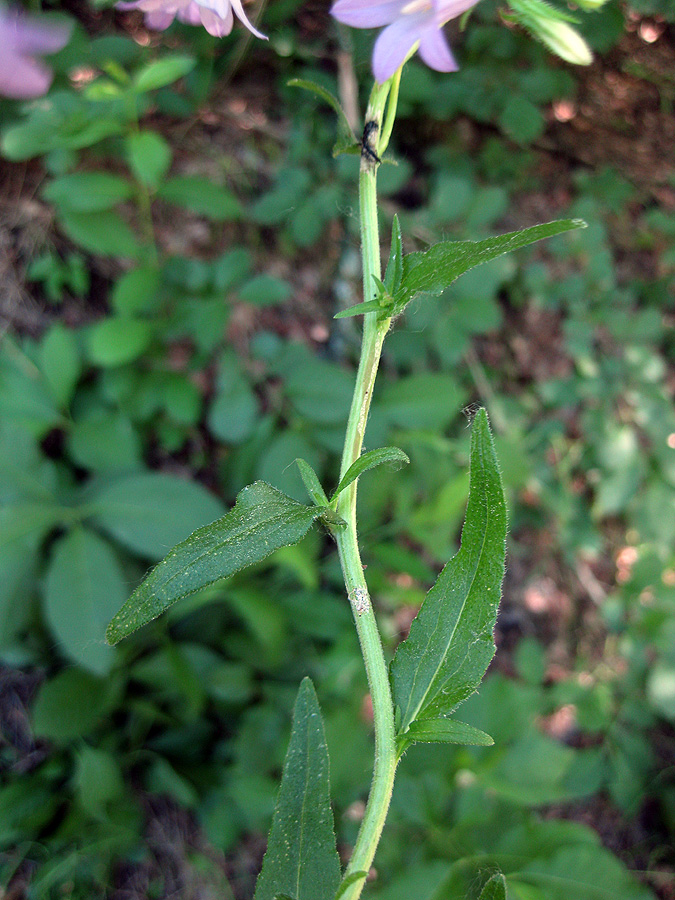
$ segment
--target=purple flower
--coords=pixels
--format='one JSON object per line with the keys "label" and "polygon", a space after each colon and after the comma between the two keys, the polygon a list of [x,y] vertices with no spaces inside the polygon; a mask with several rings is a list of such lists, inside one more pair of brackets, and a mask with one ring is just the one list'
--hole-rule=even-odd
{"label": "purple flower", "polygon": [[330,12],[340,22],[356,28],[374,28],[387,25],[376,41],[373,56],[373,73],[379,83],[385,82],[394,74],[417,44],[421,58],[431,68],[444,72],[456,71],[458,67],[441,29],[446,23],[474,6],[478,0],[336,0]]}
{"label": "purple flower", "polygon": [[15,99],[28,99],[37,97],[47,92],[52,80],[52,73],[48,66],[33,57],[56,52],[65,46],[70,36],[70,26],[61,24],[44,23],[34,18],[29,18],[18,12],[0,6],[0,94]]}
{"label": "purple flower", "polygon": [[252,34],[261,39],[267,39],[265,35],[256,30],[247,18],[240,0],[133,0],[133,2],[120,2],[116,4],[117,8],[125,10],[140,9],[145,15],[145,23],[147,27],[156,30],[165,30],[177,17],[180,22],[192,25],[203,25],[210,34],[217,37],[227,36],[233,28],[234,14],[247,27]]}

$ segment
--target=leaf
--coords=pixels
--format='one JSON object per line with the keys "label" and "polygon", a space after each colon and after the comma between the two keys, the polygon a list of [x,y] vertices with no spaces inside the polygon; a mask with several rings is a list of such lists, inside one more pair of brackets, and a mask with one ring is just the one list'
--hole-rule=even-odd
{"label": "leaf", "polygon": [[301,458],[297,458],[295,461],[298,466],[305,487],[314,503],[318,506],[328,506],[328,500],[324,490],[314,470],[311,465]]}
{"label": "leaf", "polygon": [[152,324],[145,320],[113,315],[94,324],[88,334],[87,347],[89,360],[99,366],[108,368],[124,365],[136,359],[145,351],[152,340],[153,334]]}
{"label": "leaf", "polygon": [[115,211],[107,210],[92,213],[76,212],[62,208],[59,213],[58,220],[63,231],[73,242],[91,253],[135,259],[139,257],[141,248],[139,240],[127,223]]}
{"label": "leaf", "polygon": [[227,189],[202,176],[179,176],[167,180],[158,191],[158,196],[166,201],[217,221],[230,221],[238,219],[241,214],[241,206],[235,196]]}
{"label": "leaf", "polygon": [[105,627],[110,618],[124,601],[127,591],[125,580],[110,545],[96,535],[81,528],[77,528],[55,543],[47,574],[45,592],[46,613],[51,629],[68,657],[96,675],[105,675],[111,670],[115,653],[104,643]]}
{"label": "leaf", "polygon": [[256,482],[240,491],[233,509],[220,519],[198,530],[171,550],[164,560],[153,569],[112,620],[105,636],[112,645],[157,617],[176,601],[218,580],[263,560],[277,549],[299,542],[323,511],[316,507],[304,506],[264,482]]}
{"label": "leaf", "polygon": [[108,687],[107,681],[75,667],[71,667],[62,671],[42,685],[33,707],[33,722],[36,735],[59,742],[67,742],[86,735],[93,729],[103,712],[106,703]]}
{"label": "leaf", "polygon": [[194,68],[196,61],[193,57],[178,55],[173,55],[151,62],[139,71],[134,78],[134,90],[141,93],[162,88],[174,82],[188,73]]}
{"label": "leaf", "polygon": [[332,497],[331,502],[335,500],[341,492],[358,478],[363,472],[380,465],[386,464],[397,470],[410,462],[409,458],[401,449],[394,447],[384,447],[364,453],[351,465],[341,480]]}
{"label": "leaf", "polygon": [[382,307],[379,300],[371,300],[354,305],[343,310],[334,315],[334,319],[341,319],[365,314],[371,312],[382,312]]}
{"label": "leaf", "polygon": [[57,322],[49,330],[43,338],[40,347],[40,361],[42,372],[55,400],[61,409],[67,407],[71,400],[82,369],[77,341],[73,332]]}
{"label": "leaf", "polygon": [[403,273],[398,308],[398,313],[414,295],[420,292],[440,294],[455,280],[469,269],[540,240],[573,230],[586,227],[586,223],[579,219],[556,221],[478,241],[439,242],[427,250],[406,254],[403,258]]}
{"label": "leaf", "polygon": [[332,152],[334,157],[345,152],[349,152],[356,146],[360,152],[359,143],[350,125],[346,115],[340,103],[330,92],[320,85],[310,80],[294,78],[288,81],[288,86],[302,88],[314,93],[331,106],[336,113],[338,118],[337,128],[338,136]]}
{"label": "leaf", "polygon": [[368,873],[365,871],[355,871],[345,877],[341,883],[335,895],[334,900],[339,900],[346,892],[348,888],[359,881],[367,879]]}
{"label": "leaf", "polygon": [[44,198],[51,203],[75,212],[91,213],[110,209],[121,202],[130,199],[133,194],[133,188],[130,182],[120,176],[101,172],[87,172],[62,176],[51,181],[42,192]]}
{"label": "leaf", "polygon": [[480,895],[479,900],[506,900],[507,896],[505,878],[503,874],[497,873],[492,876],[486,883],[483,888]]}
{"label": "leaf", "polygon": [[254,900],[272,900],[280,894],[287,894],[299,900],[332,900],[340,882],[340,864],[337,852],[330,799],[329,760],[322,719],[317,698],[311,680],[306,677],[301,684],[295,706],[291,736],[283,770],[282,780],[262,868],[256,886]]}
{"label": "leaf", "polygon": [[133,552],[147,558],[160,559],[174,545],[184,540],[197,528],[216,519],[223,514],[224,505],[201,485],[164,473],[147,472],[122,477],[108,483],[97,491],[91,499],[96,524]]}
{"label": "leaf", "polygon": [[401,285],[403,270],[402,238],[400,223],[397,215],[395,214],[393,219],[390,255],[385,274],[384,285],[390,296],[397,293]]}
{"label": "leaf", "polygon": [[439,718],[417,720],[412,723],[400,742],[402,751],[415,742],[432,743],[450,743],[463,745],[490,746],[494,744],[494,740],[486,733],[470,725],[444,717]]}
{"label": "leaf", "polygon": [[170,146],[163,137],[153,131],[146,130],[131,133],[125,140],[127,160],[132,172],[139,182],[151,188],[157,188],[171,165],[172,153]]}
{"label": "leaf", "polygon": [[486,412],[482,408],[475,416],[471,437],[470,490],[460,550],[446,566],[424,601],[418,615],[412,624],[409,637],[399,646],[391,667],[394,702],[401,710],[400,732],[404,735],[413,721],[447,716],[476,690],[495,651],[493,634],[504,571],[506,512],[502,485]]}

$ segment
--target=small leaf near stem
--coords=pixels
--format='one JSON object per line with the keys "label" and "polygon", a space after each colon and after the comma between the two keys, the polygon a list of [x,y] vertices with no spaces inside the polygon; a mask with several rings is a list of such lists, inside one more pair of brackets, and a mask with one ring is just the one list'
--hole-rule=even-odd
{"label": "small leaf near stem", "polygon": [[341,492],[358,478],[364,472],[374,467],[386,464],[395,470],[410,462],[408,457],[401,449],[394,447],[386,447],[370,451],[363,454],[352,464],[341,480],[331,499],[331,504],[335,504]]}

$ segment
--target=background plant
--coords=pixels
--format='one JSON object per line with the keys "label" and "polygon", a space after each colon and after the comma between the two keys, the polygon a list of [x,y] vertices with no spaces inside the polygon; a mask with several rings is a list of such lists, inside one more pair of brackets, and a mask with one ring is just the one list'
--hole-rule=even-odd
{"label": "background plant", "polygon": [[[333,123],[285,81],[299,72],[336,87],[317,63],[328,52],[297,4],[268,9],[272,48],[263,58],[296,113],[228,143],[226,130],[240,121],[232,110],[196,148],[198,171],[229,190],[249,214],[208,228],[189,216],[191,244],[167,243],[165,199],[152,199],[161,263],[143,262],[144,277],[160,279],[159,307],[143,307],[144,288],[107,312],[103,301],[130,263],[83,245],[64,223],[88,212],[55,207],[57,227],[32,216],[29,229],[15,198],[40,195],[41,167],[7,166],[4,216],[19,263],[43,258],[57,287],[40,307],[25,301],[4,309],[16,336],[3,340],[3,515],[19,523],[3,553],[4,765],[4,879],[41,897],[65,889],[75,897],[134,880],[138,892],[203,891],[223,876],[213,846],[226,853],[233,890],[246,897],[262,854],[252,837],[268,828],[296,686],[308,672],[319,688],[325,714],[341,845],[350,846],[369,777],[370,740],[359,709],[364,687],[334,564],[323,560],[321,536],[275,557],[254,576],[205,594],[110,659],[106,679],[82,664],[81,615],[58,633],[47,597],[60,546],[117,560],[127,590],[179,535],[162,535],[163,506],[130,537],[103,525],[85,495],[156,470],[183,477],[189,469],[230,504],[240,485],[262,477],[301,499],[303,487],[290,461],[303,456],[331,483],[352,380],[340,361],[354,353],[350,319],[321,341],[337,294],[349,306],[355,291],[350,159],[332,162]],[[466,720],[494,735],[499,750],[410,750],[371,894],[412,891],[431,897],[446,878],[476,888],[501,852],[525,871],[569,871],[570,859],[626,897],[637,890],[588,830],[548,818],[551,809],[577,820],[588,816],[631,868],[651,870],[651,887],[666,890],[672,815],[670,658],[672,609],[669,463],[672,269],[667,167],[644,172],[621,153],[620,130],[611,142],[614,170],[602,168],[581,143],[565,147],[574,164],[559,166],[549,144],[574,128],[555,124],[550,105],[562,99],[579,107],[600,83],[547,63],[543,50],[495,24],[485,3],[461,50],[462,68],[449,85],[412,61],[402,87],[397,167],[383,168],[384,189],[407,234],[456,236],[460,216],[473,237],[511,227],[505,203],[548,204],[543,218],[579,215],[594,223],[580,242],[553,244],[456,282],[452,299],[409,306],[385,350],[385,379],[372,414],[373,445],[398,444],[416,463],[396,476],[374,470],[360,510],[371,588],[394,644],[440,563],[452,554],[466,493],[467,432],[460,409],[486,391],[511,507],[511,572],[499,631],[504,663],[467,707]],[[149,95],[141,126],[171,139],[182,121],[201,134],[209,129],[190,116],[208,89],[210,66],[218,77],[234,67],[237,47],[184,29],[181,53],[198,61],[184,78]],[[669,82],[658,66],[672,39],[662,21],[645,19],[662,34],[645,55],[635,24],[606,64],[652,109],[668,108]],[[86,145],[45,149],[51,179],[82,171],[130,175],[119,132]],[[137,359],[109,363],[92,355],[92,333],[120,317],[149,342]],[[283,198],[284,172],[306,168],[334,192],[315,199],[314,239],[302,228],[298,200]],[[78,33],[62,58],[50,99],[63,88],[72,96],[71,134],[93,114],[64,76],[101,44]],[[605,54],[623,32],[621,13],[612,3],[582,26]],[[538,134],[508,132],[508,96],[522,96],[540,114]],[[131,73],[166,50],[107,38]],[[317,273],[303,250],[337,229],[347,240]],[[241,62],[232,82],[254,110],[260,48],[254,66]],[[4,103],[5,142],[38,113]],[[216,513],[212,500],[189,488],[195,512],[184,533]],[[142,221],[138,199],[109,206],[134,228]],[[89,600],[99,616],[95,659],[102,658],[103,594]],[[357,68],[368,61],[367,35],[351,34],[357,44]],[[192,174],[180,149],[169,175]],[[577,720],[560,732],[560,711],[573,705]],[[154,822],[183,824],[157,840]],[[256,294],[253,272],[267,274],[268,286]],[[279,299],[265,307],[271,276]],[[32,695],[35,740],[25,718]],[[177,870],[162,865],[179,848]]]}

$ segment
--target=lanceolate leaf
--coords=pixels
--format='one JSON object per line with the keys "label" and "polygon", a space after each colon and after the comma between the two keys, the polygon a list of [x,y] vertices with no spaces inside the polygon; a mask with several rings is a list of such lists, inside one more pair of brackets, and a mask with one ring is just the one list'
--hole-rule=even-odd
{"label": "lanceolate leaf", "polygon": [[397,469],[410,462],[408,457],[401,449],[394,447],[385,447],[366,452],[359,457],[349,468],[341,480],[331,499],[331,502],[337,498],[340,493],[360,476],[363,472],[374,467],[388,463],[392,468]]}
{"label": "lanceolate leaf", "polygon": [[400,294],[401,302],[397,311],[418,293],[423,292],[440,294],[455,280],[471,268],[490,261],[504,254],[524,247],[537,241],[586,226],[581,219],[552,222],[478,241],[439,242],[426,251],[408,253],[403,258],[403,273]]}
{"label": "lanceolate leaf", "polygon": [[390,255],[385,274],[384,285],[389,294],[394,295],[399,289],[401,285],[403,270],[402,237],[400,223],[397,215],[394,215],[392,226],[392,233]]}
{"label": "lanceolate leaf", "polygon": [[342,107],[338,100],[327,90],[320,85],[310,80],[293,78],[287,84],[293,87],[299,87],[314,93],[331,106],[338,116],[338,138],[333,150],[333,157],[345,152],[360,152],[360,147]]}
{"label": "lanceolate leaf", "polygon": [[490,878],[484,886],[480,895],[479,900],[506,900],[507,895],[505,878],[503,874],[497,873]]}
{"label": "lanceolate leaf", "polygon": [[347,318],[365,314],[371,312],[382,312],[382,306],[378,300],[370,300],[347,308],[334,315],[335,319]]}
{"label": "lanceolate leaf", "polygon": [[305,487],[314,503],[318,506],[328,506],[328,500],[319,479],[311,465],[301,458],[297,458],[295,461],[298,466]]}
{"label": "lanceolate leaf", "polygon": [[424,719],[413,721],[405,735],[401,736],[399,743],[401,752],[414,742],[434,743],[450,743],[462,745],[490,746],[494,744],[493,739],[486,733],[472,726],[449,718],[444,717],[433,719]]}
{"label": "lanceolate leaf", "polygon": [[477,688],[495,651],[493,634],[504,571],[506,520],[505,504],[497,460],[485,410],[480,409],[474,419],[471,442],[469,499],[460,550],[446,566],[428,595],[411,627],[408,639],[400,645],[393,661],[391,672],[394,701],[400,712],[400,733],[404,734],[413,721],[447,716]]}
{"label": "lanceolate leaf", "polygon": [[114,644],[158,616],[176,601],[220,579],[261,561],[279,548],[294,544],[303,538],[312,524],[326,510],[301,504],[264,482],[257,482],[241,490],[233,509],[215,522],[199,529],[178,545],[153,569],[112,620],[106,632],[107,642]]}
{"label": "lanceolate leaf", "polygon": [[273,900],[280,895],[292,897],[296,900],[332,900],[340,882],[340,865],[336,845],[330,801],[329,758],[318,701],[311,680],[306,677],[301,684],[295,706],[291,737],[284,765],[281,785],[262,869],[256,885],[254,900]]}

